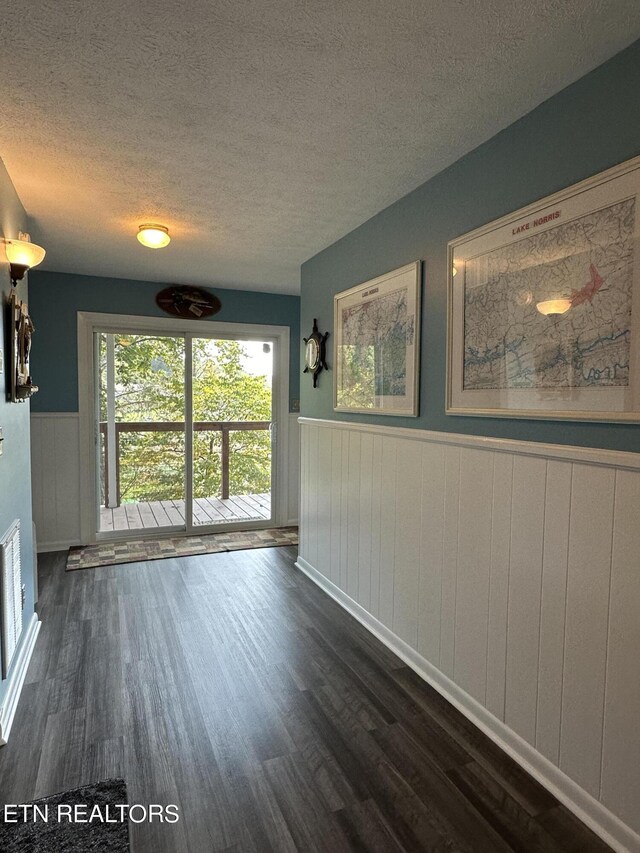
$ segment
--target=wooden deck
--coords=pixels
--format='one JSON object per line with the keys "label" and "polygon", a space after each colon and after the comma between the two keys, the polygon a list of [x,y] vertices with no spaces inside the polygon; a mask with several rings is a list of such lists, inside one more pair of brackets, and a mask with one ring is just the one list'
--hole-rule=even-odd
{"label": "wooden deck", "polygon": [[[185,524],[185,502],[181,500],[122,504],[116,508],[100,508],[100,532],[138,529],[151,529]],[[194,525],[209,525],[222,524],[239,521],[252,521],[267,520],[271,517],[270,494],[253,494],[255,495],[232,496],[224,500],[217,498],[202,498],[194,500]]]}

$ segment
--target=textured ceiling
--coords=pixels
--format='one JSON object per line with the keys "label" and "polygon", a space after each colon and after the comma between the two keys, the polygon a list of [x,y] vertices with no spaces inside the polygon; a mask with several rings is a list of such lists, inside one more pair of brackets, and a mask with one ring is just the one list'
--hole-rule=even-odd
{"label": "textured ceiling", "polygon": [[[32,231],[48,250],[43,269],[296,293],[302,262],[627,45],[640,34],[639,0],[317,0],[137,0],[31,0],[27,5],[9,0],[2,21],[0,151],[33,223]],[[136,226],[147,219],[169,225],[173,240],[167,249],[151,252],[135,241]]]}

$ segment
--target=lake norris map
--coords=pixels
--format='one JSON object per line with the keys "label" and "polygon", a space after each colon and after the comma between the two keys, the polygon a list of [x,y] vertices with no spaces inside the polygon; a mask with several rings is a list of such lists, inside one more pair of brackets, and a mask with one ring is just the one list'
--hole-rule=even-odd
{"label": "lake norris map", "polygon": [[[341,316],[343,335],[342,362],[343,386],[338,402],[372,408],[372,398],[377,397],[403,397],[406,393],[406,360],[407,346],[413,343],[414,327],[414,316],[408,312],[406,289],[401,289],[344,309]],[[377,287],[371,294],[377,293]]]}
{"label": "lake norris map", "polygon": [[[555,389],[629,386],[635,199],[631,197],[545,231],[520,237],[514,242],[467,261],[465,266],[464,335],[464,390],[523,388]],[[536,307],[543,301],[563,298],[570,306],[565,313],[546,316]]]}

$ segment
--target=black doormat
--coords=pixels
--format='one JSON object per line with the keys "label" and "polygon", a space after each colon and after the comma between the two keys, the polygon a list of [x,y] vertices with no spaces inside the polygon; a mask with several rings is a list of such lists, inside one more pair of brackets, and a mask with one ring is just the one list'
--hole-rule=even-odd
{"label": "black doormat", "polygon": [[[127,811],[115,807],[127,804],[126,783],[121,779],[113,779],[88,785],[66,792],[39,799],[27,805],[12,809],[6,804],[3,811],[4,822],[0,827],[0,852],[5,853],[129,853],[129,832]],[[73,817],[82,817],[89,822],[72,822]],[[7,816],[11,819],[18,822],[7,822]]]}

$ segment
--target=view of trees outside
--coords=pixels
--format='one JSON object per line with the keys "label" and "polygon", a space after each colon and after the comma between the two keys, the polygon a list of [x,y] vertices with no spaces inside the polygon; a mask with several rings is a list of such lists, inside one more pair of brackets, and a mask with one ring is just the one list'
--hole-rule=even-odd
{"label": "view of trees outside", "polygon": [[[185,459],[184,407],[185,343],[183,338],[148,335],[119,335],[114,336],[115,368],[115,422],[178,422],[181,427],[171,431],[120,432],[120,485],[121,503],[185,499],[184,473]],[[270,356],[263,358],[264,376],[247,370],[248,349],[241,341],[193,339],[193,421],[271,421]],[[258,494],[270,491],[271,471],[270,434],[268,430],[230,432],[230,495]],[[194,497],[221,497],[221,432],[212,431],[194,431]],[[100,335],[100,420],[107,421],[107,334]],[[103,433],[102,478],[104,492],[104,437]]]}

